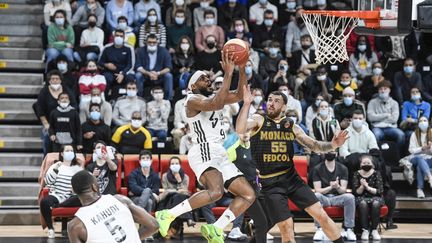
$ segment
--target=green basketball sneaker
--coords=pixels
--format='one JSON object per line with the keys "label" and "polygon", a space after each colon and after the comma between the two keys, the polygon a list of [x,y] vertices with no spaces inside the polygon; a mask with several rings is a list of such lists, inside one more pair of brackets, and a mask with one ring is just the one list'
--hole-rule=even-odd
{"label": "green basketball sneaker", "polygon": [[158,211],[155,213],[156,219],[159,225],[159,230],[160,234],[164,237],[166,236],[170,227],[170,224],[174,221],[176,217],[170,213],[169,214],[168,210],[160,210],[162,211]]}
{"label": "green basketball sneaker", "polygon": [[206,225],[202,225],[200,230],[202,235],[206,240],[207,238],[208,243],[224,243],[224,237],[223,230],[218,228],[211,224],[204,224]]}

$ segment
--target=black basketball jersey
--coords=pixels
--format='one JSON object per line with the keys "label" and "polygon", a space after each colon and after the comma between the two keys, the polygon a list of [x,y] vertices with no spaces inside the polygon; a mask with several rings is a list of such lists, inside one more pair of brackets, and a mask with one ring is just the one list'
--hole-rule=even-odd
{"label": "black basketball jersey", "polygon": [[264,120],[259,129],[251,137],[251,149],[253,158],[256,162],[257,168],[262,176],[276,173],[288,170],[293,170],[293,161],[294,151],[293,142],[295,138],[293,130],[294,123],[291,119],[284,117],[278,122],[271,119],[264,115]]}

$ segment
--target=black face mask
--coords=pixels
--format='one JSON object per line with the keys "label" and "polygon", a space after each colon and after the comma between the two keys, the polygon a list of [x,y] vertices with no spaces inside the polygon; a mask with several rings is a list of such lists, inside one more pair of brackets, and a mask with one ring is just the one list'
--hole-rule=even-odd
{"label": "black face mask", "polygon": [[87,70],[88,73],[93,74],[97,73],[97,70]]}
{"label": "black face mask", "polygon": [[305,50],[309,49],[311,46],[312,45],[301,45],[302,49]]}
{"label": "black face mask", "polygon": [[89,27],[94,28],[96,26],[96,22],[92,21],[91,21],[89,22],[88,23]]}
{"label": "black face mask", "polygon": [[360,167],[362,168],[361,169],[367,172],[371,170],[372,169],[372,165],[364,165]]}
{"label": "black face mask", "polygon": [[304,23],[304,19],[303,21],[302,17],[298,17],[297,16],[296,21],[298,25],[302,25]]}
{"label": "black face mask", "polygon": [[326,153],[325,156],[325,160],[327,161],[331,161],[335,160],[336,156],[336,154],[334,153]]}
{"label": "black face mask", "polygon": [[211,42],[207,43],[207,46],[209,49],[213,49],[215,47],[215,43]]}

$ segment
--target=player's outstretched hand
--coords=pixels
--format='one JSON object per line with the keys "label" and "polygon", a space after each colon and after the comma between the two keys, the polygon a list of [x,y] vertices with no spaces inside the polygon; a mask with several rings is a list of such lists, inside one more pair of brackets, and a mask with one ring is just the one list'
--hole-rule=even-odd
{"label": "player's outstretched hand", "polygon": [[349,138],[348,131],[346,130],[342,130],[344,131],[340,131],[336,134],[334,136],[331,142],[333,146],[333,148],[337,148],[343,145],[348,138]]}
{"label": "player's outstretched hand", "polygon": [[220,62],[224,73],[228,74],[232,74],[234,70],[235,64],[234,62],[236,58],[231,54],[227,52],[228,53],[224,53],[222,50],[222,61]]}
{"label": "player's outstretched hand", "polygon": [[254,97],[251,92],[250,87],[249,85],[245,85],[243,89],[243,100],[245,104],[251,104],[253,102],[254,98]]}

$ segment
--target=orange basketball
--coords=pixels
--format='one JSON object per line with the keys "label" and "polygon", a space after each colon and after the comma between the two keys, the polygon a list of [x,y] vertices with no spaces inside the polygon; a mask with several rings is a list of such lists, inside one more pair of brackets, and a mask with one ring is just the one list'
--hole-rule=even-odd
{"label": "orange basketball", "polygon": [[249,57],[249,48],[247,43],[240,39],[232,39],[225,43],[225,44],[223,48],[223,52],[226,53],[232,53],[235,59],[237,56],[237,60],[235,62],[236,65],[240,65],[244,64],[248,61]]}

